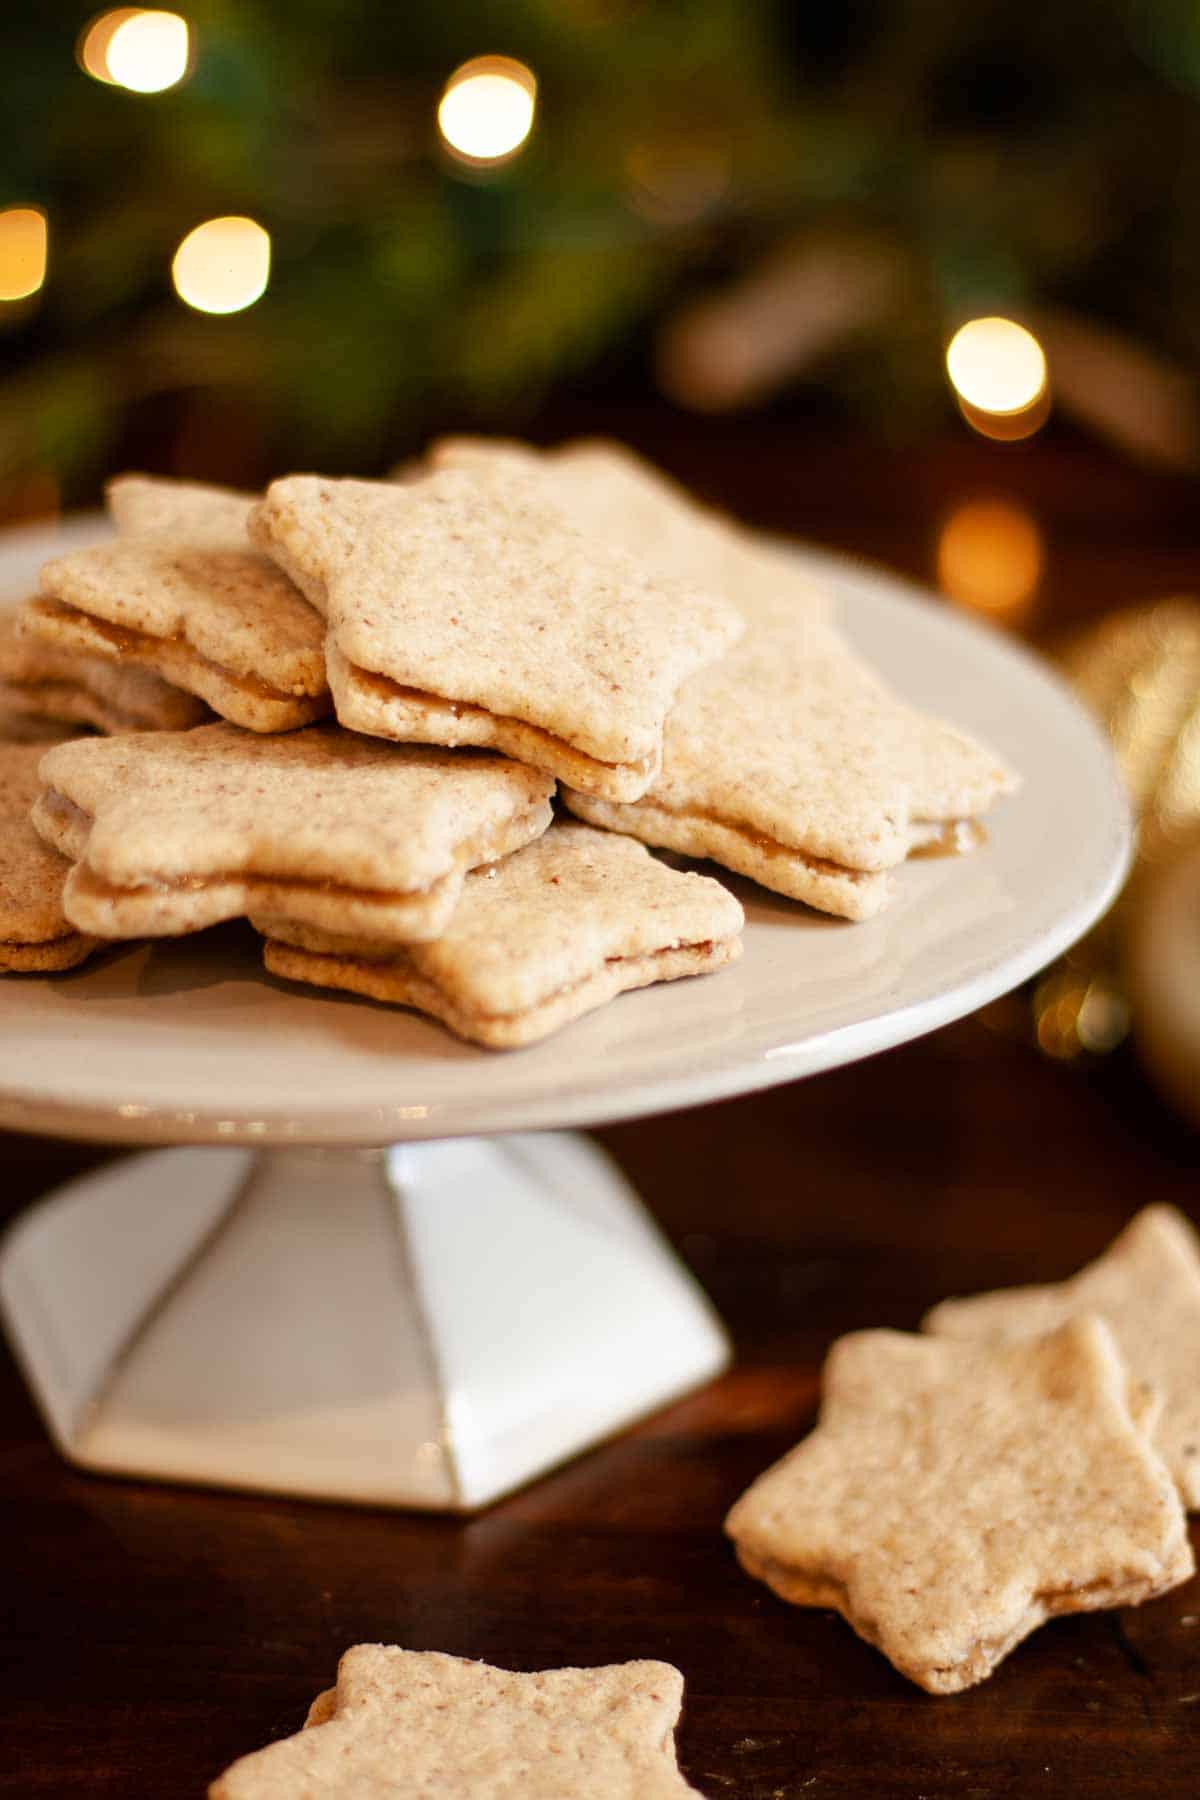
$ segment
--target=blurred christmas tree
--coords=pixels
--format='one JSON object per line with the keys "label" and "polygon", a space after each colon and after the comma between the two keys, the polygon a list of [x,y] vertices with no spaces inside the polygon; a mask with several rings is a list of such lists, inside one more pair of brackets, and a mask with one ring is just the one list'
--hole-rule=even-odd
{"label": "blurred christmas tree", "polygon": [[[1035,316],[1058,343],[1084,412],[1143,448],[1187,463],[1195,455],[1191,376],[1200,346],[1200,13],[1191,0],[1071,0],[1014,10],[1010,0],[872,0],[847,8],[787,0],[452,0],[442,8],[339,0],[181,0],[183,26],[137,26],[137,8],[102,15],[54,0],[4,24],[8,132],[0,170],[0,348],[7,384],[0,433],[0,483],[53,481],[78,497],[149,416],[174,466],[250,479],[285,464],[376,469],[445,423],[520,424],[551,386],[657,346],[657,376],[671,397],[695,408],[747,404],[803,372],[860,415],[912,429],[947,402],[941,355],[950,328],[973,311]],[[205,312],[203,240],[193,306],[172,285],[175,251],[196,225],[234,215],[266,229],[247,249],[262,296],[234,312]],[[487,161],[497,89],[460,95],[458,151],[438,130],[438,102],[455,69],[486,52],[516,59],[508,99],[536,108],[528,138]],[[233,249],[208,249],[215,282]]]}

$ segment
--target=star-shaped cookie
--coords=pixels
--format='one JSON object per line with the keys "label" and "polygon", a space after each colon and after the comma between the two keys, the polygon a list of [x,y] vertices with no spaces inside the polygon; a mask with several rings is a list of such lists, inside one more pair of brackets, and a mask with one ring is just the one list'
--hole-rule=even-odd
{"label": "star-shaped cookie", "polygon": [[51,560],[40,571],[41,595],[20,608],[21,630],[53,647],[147,669],[207,703],[216,713],[250,730],[268,733],[292,729],[329,713],[331,704],[325,674],[322,621],[278,566],[252,546],[244,528],[251,497],[146,477],[122,477],[109,485],[109,502],[122,533],[117,539]]}
{"label": "star-shaped cookie", "polygon": [[448,1655],[361,1644],[342,1655],[334,1697],[320,1696],[303,1731],[240,1759],[209,1788],[209,1800],[409,1800],[629,1800],[683,1800],[698,1793],[678,1771],[672,1737],[682,1704],[683,1678],[670,1664],[644,1661],[595,1668],[516,1673]]}
{"label": "star-shaped cookie", "polygon": [[643,793],[658,769],[664,720],[685,677],[726,650],[744,628],[736,609],[697,586],[657,576],[623,553],[577,531],[536,482],[510,469],[476,472],[450,468],[411,484],[345,484],[316,477],[292,477],[271,485],[253,529],[309,592],[321,594],[328,616],[327,666],[338,719],[353,730],[401,741],[492,747],[561,776],[583,791],[629,800]]}
{"label": "star-shaped cookie", "polygon": [[194,545],[202,544],[245,551],[250,545],[246,533],[248,517],[260,496],[226,487],[127,472],[106,483],[105,496],[108,512],[119,534],[126,536],[173,532]]}
{"label": "star-shaped cookie", "polygon": [[661,772],[639,802],[620,804],[566,787],[563,797],[570,809],[596,825],[632,834],[646,843],[713,860],[797,900],[851,919],[866,919],[888,903],[889,869],[958,821],[970,819],[1018,784],[1000,759],[954,727],[919,712],[895,696],[831,625],[812,615],[771,611],[752,621],[743,640],[720,661],[692,676],[681,689],[665,730]]}
{"label": "star-shaped cookie", "polygon": [[801,572],[795,557],[784,548],[755,537],[736,522],[698,503],[686,490],[621,443],[603,440],[576,440],[544,453],[512,440],[454,437],[436,441],[429,452],[433,468],[514,469],[540,481],[549,497],[583,533],[613,544],[661,573],[719,593],[750,616],[768,608],[828,615],[832,605],[827,590]]}
{"label": "star-shaped cookie", "polygon": [[373,742],[329,725],[263,738],[223,723],[181,732],[64,743],[45,755],[40,768],[45,791],[33,811],[34,823],[44,840],[76,862],[63,891],[63,908],[76,927],[109,937],[178,935],[261,908],[324,930],[355,932],[390,943],[437,936],[450,920],[466,870],[507,855],[546,830],[553,784],[546,775],[500,758]]}
{"label": "star-shaped cookie", "polygon": [[745,1569],[794,1603],[835,1608],[908,1677],[933,1693],[953,1693],[984,1679],[1016,1644],[1050,1616],[1141,1602],[1184,1581],[1194,1571],[1186,1520],[1168,1471],[1150,1444],[1142,1395],[1131,1405],[1129,1377],[1107,1325],[1088,1314],[1043,1337],[1012,1344],[963,1343],[886,1331],[856,1333],[837,1342],[826,1363],[819,1423],[807,1439],[753,1484],[725,1522]]}
{"label": "star-shaped cookie", "polygon": [[714,971],[740,956],[743,913],[737,900],[713,879],[668,868],[632,840],[572,823],[555,824],[527,848],[466,878],[457,909],[437,941],[391,949],[325,936],[255,908],[251,922],[266,936],[265,963],[272,973],[320,986],[341,988],[429,1013],[469,1040],[494,1048],[526,1046],[630,989]]}
{"label": "star-shaped cookie", "polygon": [[95,946],[96,938],[78,933],[69,923],[62,909],[62,890],[70,865],[39,838],[29,821],[30,809],[41,789],[38,766],[47,749],[44,743],[23,744],[0,743],[0,971],[25,973],[58,971],[78,965]]}
{"label": "star-shaped cookie", "polygon": [[1003,1290],[940,1303],[923,1320],[924,1331],[958,1339],[1022,1337],[1048,1331],[1079,1312],[1094,1312],[1108,1321],[1133,1376],[1151,1385],[1161,1395],[1162,1407],[1153,1442],[1176,1480],[1187,1508],[1200,1509],[1200,1243],[1189,1221],[1173,1206],[1153,1205],[1142,1210],[1098,1259],[1061,1284]]}
{"label": "star-shaped cookie", "polygon": [[0,613],[0,707],[23,718],[54,720],[61,724],[84,725],[108,734],[139,730],[186,729],[213,716],[205,704],[193,695],[175,687],[150,670],[59,647],[19,631],[16,611]]}

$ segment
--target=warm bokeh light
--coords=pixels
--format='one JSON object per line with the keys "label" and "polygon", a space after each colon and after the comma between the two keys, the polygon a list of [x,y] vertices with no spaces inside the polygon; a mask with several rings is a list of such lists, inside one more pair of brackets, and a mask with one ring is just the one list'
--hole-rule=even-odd
{"label": "warm bokeh light", "polygon": [[178,14],[161,10],[124,7],[105,12],[92,21],[80,39],[77,55],[82,68],[97,80],[141,93],[161,92],[178,84],[188,73],[192,56],[188,23]]}
{"label": "warm bokeh light", "polygon": [[999,498],[966,502],[957,508],[941,527],[937,548],[937,575],[939,587],[958,604],[1009,624],[1022,623],[1029,615],[1044,568],[1044,547],[1041,533],[1034,519],[1019,505]]}
{"label": "warm bokeh light", "polygon": [[83,70],[95,79],[106,84],[112,83],[107,61],[108,48],[114,34],[123,24],[136,17],[143,9],[135,7],[122,7],[109,10],[93,18],[80,34],[76,50],[77,61]]}
{"label": "warm bokeh light", "polygon": [[483,168],[506,161],[520,149],[532,129],[536,105],[537,83],[532,71],[516,60],[500,56],[483,56],[460,66],[448,80],[438,108],[438,125],[445,146],[460,160]]}
{"label": "warm bokeh light", "polygon": [[1033,435],[1045,423],[1050,411],[1050,394],[1045,353],[1032,333],[1014,321],[997,316],[972,320],[957,331],[946,351],[946,367],[965,421],[983,436],[1002,441],[1016,441]]}
{"label": "warm bokeh light", "polygon": [[270,268],[270,236],[261,226],[247,217],[231,216],[209,220],[193,229],[181,242],[172,263],[172,276],[177,293],[188,305],[207,313],[228,314],[244,309],[259,299],[267,287]]}
{"label": "warm bokeh light", "polygon": [[946,367],[957,396],[969,406],[990,414],[1017,414],[1033,406],[1046,390],[1047,374],[1045,355],[1033,334],[1014,321],[999,317],[973,319],[956,332],[946,351]]}
{"label": "warm bokeh light", "polygon": [[161,92],[179,83],[188,71],[189,55],[189,28],[183,17],[170,12],[146,10],[121,23],[109,42],[106,59],[110,81],[131,90],[146,93]]}
{"label": "warm bokeh light", "polygon": [[13,302],[28,298],[42,287],[46,275],[48,238],[46,216],[40,209],[31,207],[13,207],[0,211],[0,302]]}

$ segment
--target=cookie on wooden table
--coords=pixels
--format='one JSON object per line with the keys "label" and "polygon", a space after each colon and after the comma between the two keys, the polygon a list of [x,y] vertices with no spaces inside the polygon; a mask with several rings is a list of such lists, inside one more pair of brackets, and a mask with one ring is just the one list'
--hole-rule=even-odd
{"label": "cookie on wooden table", "polygon": [[956,728],[919,712],[894,695],[834,629],[819,619],[793,615],[754,622],[729,654],[685,682],[665,728],[662,769],[640,801],[620,804],[567,786],[562,797],[573,812],[599,826],[629,833],[646,843],[713,860],[791,898],[851,919],[867,919],[886,905],[891,889],[888,871],[945,828],[984,812],[998,796],[1014,791],[1017,779],[998,757]]}
{"label": "cookie on wooden table", "polygon": [[[123,533],[114,540],[50,560],[41,570],[41,595],[20,608],[21,630],[57,648],[145,668],[207,703],[218,715],[255,732],[290,730],[329,713],[331,705],[325,675],[323,622],[276,564],[252,546],[244,528],[252,497],[131,475],[111,482],[108,496]],[[139,529],[153,520],[156,530]]]}
{"label": "cookie on wooden table", "polygon": [[[643,793],[657,771],[666,716],[685,677],[722,653],[742,633],[743,620],[732,606],[695,586],[658,577],[630,558],[578,532],[533,481],[517,473],[446,470],[410,485],[349,483],[295,476],[271,485],[255,524],[296,571],[305,558],[324,590],[329,625],[328,668],[338,719],[351,729],[400,741],[491,747],[545,769],[589,793],[627,800]],[[305,523],[284,541],[288,519]]]}
{"label": "cookie on wooden table", "polygon": [[62,889],[71,865],[42,841],[29,821],[30,810],[42,787],[37,769],[45,751],[45,743],[22,744],[0,743],[0,972],[50,972],[75,967],[95,948],[96,938],[75,931],[62,910]]}
{"label": "cookie on wooden table", "polygon": [[944,1301],[925,1316],[923,1331],[958,1339],[1022,1337],[1048,1331],[1081,1311],[1097,1313],[1109,1323],[1132,1375],[1154,1387],[1163,1402],[1153,1439],[1190,1509],[1200,1508],[1200,1240],[1183,1213],[1160,1203],[1139,1212],[1101,1257],[1061,1284],[1015,1288]]}
{"label": "cookie on wooden table", "polygon": [[669,1663],[640,1661],[594,1668],[515,1673],[454,1656],[379,1645],[357,1645],[341,1657],[334,1705],[298,1733],[242,1758],[209,1787],[209,1800],[423,1800],[498,1800],[681,1800],[697,1794],[678,1770],[673,1735],[682,1704],[683,1678]]}
{"label": "cookie on wooden table", "polygon": [[825,1366],[820,1421],[806,1440],[752,1484],[725,1522],[744,1568],[795,1604],[834,1608],[904,1674],[931,1693],[953,1693],[981,1681],[1029,1632],[1054,1615],[1139,1603],[1180,1584],[1194,1571],[1185,1517],[1168,1470],[1148,1439],[1153,1416],[1141,1394],[1131,1406],[1130,1379],[1108,1326],[1087,1314],[1044,1336],[1012,1344],[964,1343],[881,1330],[856,1333],[835,1343]]}
{"label": "cookie on wooden table", "polygon": [[552,781],[541,773],[495,757],[382,744],[327,726],[262,738],[223,723],[185,732],[74,741],[46,753],[40,770],[45,791],[33,811],[34,824],[45,840],[76,863],[63,892],[66,914],[79,928],[113,937],[179,935],[264,907],[321,929],[356,931],[389,942],[435,936],[446,927],[468,869],[508,854],[541,833],[549,822]]}
{"label": "cookie on wooden table", "polygon": [[692,582],[718,593],[754,617],[766,608],[824,616],[832,609],[826,589],[801,570],[793,554],[748,532],[737,522],[697,502],[683,487],[624,445],[611,440],[576,440],[543,453],[513,440],[450,436],[432,444],[429,461],[433,468],[517,469],[543,482],[548,495],[580,530],[618,547],[665,575]]}
{"label": "cookie on wooden table", "polygon": [[212,717],[209,709],[199,698],[168,683],[149,669],[112,662],[101,657],[66,650],[19,631],[16,612],[0,612],[0,711],[30,719],[90,727],[107,735],[130,731],[187,729]]}
{"label": "cookie on wooden table", "polygon": [[278,975],[320,986],[346,989],[379,1000],[417,1008],[441,1020],[460,1036],[496,1049],[528,1045],[629,989],[716,970],[740,955],[743,913],[736,899],[714,880],[669,869],[632,840],[564,822],[500,864],[468,875],[458,907],[441,938],[389,954],[371,943],[313,933],[255,908],[251,921],[266,937],[265,966]]}

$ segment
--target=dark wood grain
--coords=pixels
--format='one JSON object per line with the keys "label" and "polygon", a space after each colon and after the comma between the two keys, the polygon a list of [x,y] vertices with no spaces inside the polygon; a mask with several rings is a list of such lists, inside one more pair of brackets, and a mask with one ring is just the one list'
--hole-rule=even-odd
{"label": "dark wood grain", "polygon": [[[967,1800],[1051,1794],[1082,1800],[1195,1794],[1200,1746],[1200,1582],[1143,1608],[1059,1621],[1028,1639],[980,1689],[936,1700],[910,1686],[832,1614],[789,1608],[741,1574],[719,1528],[729,1503],[812,1422],[820,1360],[834,1336],[871,1323],[910,1328],[937,1298],[986,1285],[1061,1277],[1097,1252],[1141,1204],[1167,1199],[1200,1217],[1200,1142],[1158,1102],[1129,1049],[1089,1067],[1053,1064],[1033,1049],[1019,996],[903,1049],[775,1092],[600,1132],[722,1312],[735,1336],[739,1360],[724,1379],[468,1522],[154,1486],[75,1474],[52,1453],[12,1362],[0,1362],[3,1533],[0,1791],[22,1796],[194,1796],[235,1755],[296,1727],[348,1643],[381,1639],[529,1668],[660,1655],[677,1663],[688,1681],[679,1752],[687,1775],[714,1800],[858,1800],[867,1795]],[[919,452],[785,444],[783,426],[715,429],[706,449],[650,420],[640,438],[680,472],[764,522],[864,551],[920,577],[930,574],[937,523],[957,497],[1016,482],[1045,529],[1051,550],[1040,629],[1153,593],[1200,587],[1200,528],[1185,488],[1123,467],[1085,445],[1054,441],[1015,456],[959,440]],[[0,1191],[6,1215],[107,1153],[13,1136],[0,1139]]]}

